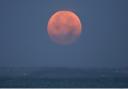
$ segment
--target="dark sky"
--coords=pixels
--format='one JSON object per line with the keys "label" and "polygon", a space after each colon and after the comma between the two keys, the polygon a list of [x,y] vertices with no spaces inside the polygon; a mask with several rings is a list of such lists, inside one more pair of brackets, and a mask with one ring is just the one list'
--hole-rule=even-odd
{"label": "dark sky", "polygon": [[[35,67],[39,66],[56,67],[56,66],[61,67],[80,67],[84,68],[95,67],[122,67],[128,65],[128,0],[0,0],[0,66],[24,66],[22,67],[31,66]],[[76,43],[70,45],[64,46],[53,43],[49,37],[47,33],[47,26],[48,20],[52,14],[59,10],[71,10],[75,12],[80,17],[82,24],[82,33],[80,37]]]}

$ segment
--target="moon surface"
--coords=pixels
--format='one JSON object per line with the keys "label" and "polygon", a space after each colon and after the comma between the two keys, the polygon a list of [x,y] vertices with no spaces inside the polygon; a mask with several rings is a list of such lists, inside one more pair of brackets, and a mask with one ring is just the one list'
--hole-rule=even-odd
{"label": "moon surface", "polygon": [[58,44],[62,44],[62,45],[74,43],[79,37],[81,33],[81,23],[79,18],[74,12],[70,11],[58,11],[54,13],[50,18],[48,22],[48,26],[47,28],[48,34],[52,40],[53,41]]}

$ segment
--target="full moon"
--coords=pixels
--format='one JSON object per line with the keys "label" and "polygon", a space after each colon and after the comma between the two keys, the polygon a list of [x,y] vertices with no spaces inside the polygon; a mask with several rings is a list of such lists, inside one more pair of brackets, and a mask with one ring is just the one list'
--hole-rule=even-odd
{"label": "full moon", "polygon": [[49,37],[53,40],[52,41],[58,44],[66,45],[67,44],[71,44],[75,42],[79,37],[81,33],[81,23],[79,18],[74,12],[70,11],[58,11],[54,13],[50,18],[48,22],[47,30],[48,32]]}

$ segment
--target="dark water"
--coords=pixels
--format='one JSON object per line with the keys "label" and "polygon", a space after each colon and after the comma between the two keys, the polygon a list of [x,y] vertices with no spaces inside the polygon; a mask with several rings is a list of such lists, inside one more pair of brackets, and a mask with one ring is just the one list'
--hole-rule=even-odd
{"label": "dark water", "polygon": [[8,88],[13,87],[25,88],[30,87],[28,88],[33,88],[38,87],[36,88],[43,87],[50,87],[54,88],[58,87],[62,88],[61,87],[69,88],[68,87],[76,88],[85,87],[92,87],[90,88],[97,87],[108,87],[106,88],[113,87],[119,87],[117,88],[122,87],[120,88],[124,87],[122,88],[128,87],[128,78],[93,78],[77,79],[25,79],[21,78],[23,79],[4,79],[2,80],[1,78],[0,83],[0,87],[4,87]]}
{"label": "dark water", "polygon": [[128,88],[128,68],[122,69],[94,69],[84,70],[78,69],[60,68],[1,68],[0,71],[0,88],[48,88],[46,87],[51,88]]}

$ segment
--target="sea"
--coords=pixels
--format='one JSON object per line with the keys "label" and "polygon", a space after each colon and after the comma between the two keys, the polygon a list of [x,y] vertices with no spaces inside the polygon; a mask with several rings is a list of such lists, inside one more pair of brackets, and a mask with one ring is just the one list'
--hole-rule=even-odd
{"label": "sea", "polygon": [[100,69],[86,70],[62,68],[40,68],[39,70],[25,69],[10,69],[6,68],[8,69],[0,69],[2,70],[0,71],[5,73],[1,74],[3,73],[0,74],[0,88],[128,88],[128,73],[127,69]]}

